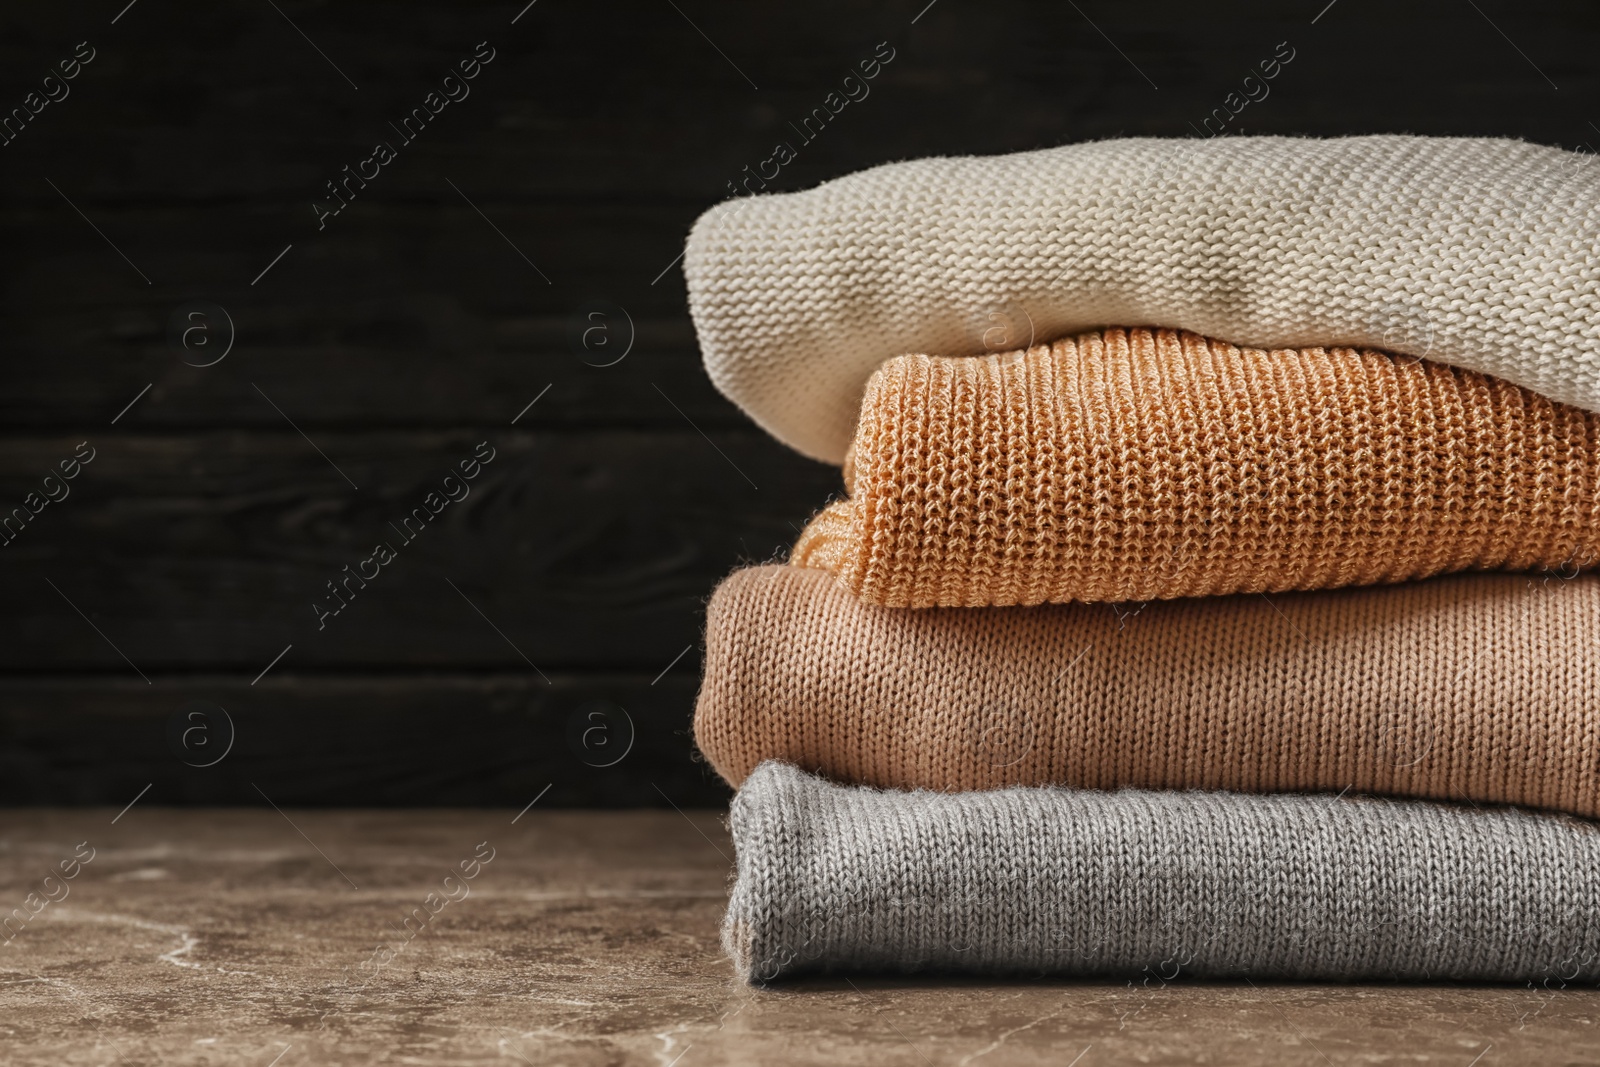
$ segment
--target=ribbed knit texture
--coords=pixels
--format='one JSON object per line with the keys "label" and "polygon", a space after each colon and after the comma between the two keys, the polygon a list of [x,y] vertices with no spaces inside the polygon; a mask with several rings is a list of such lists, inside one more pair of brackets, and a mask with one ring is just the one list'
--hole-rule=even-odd
{"label": "ribbed knit texture", "polygon": [[1571,152],[1506,140],[1378,136],[1327,140],[1268,137],[1105,141],[988,158],[932,158],[877,167],[802,192],[739,198],[707,211],[693,227],[684,260],[690,306],[708,371],[719,389],[780,440],[817,459],[842,462],[866,379],[882,360],[910,352],[960,356],[1006,349],[1110,324],[1164,325],[1262,348],[1345,345],[1383,348],[1493,374],[1563,402],[1600,409],[1600,166]]}
{"label": "ribbed knit texture", "polygon": [[1600,577],[1464,575],[1381,589],[1169,601],[1140,605],[910,611],[864,606],[820,571],[768,566],[737,571],[717,589],[708,607],[705,672],[694,719],[695,741],[717,772],[737,787],[760,761],[774,757],[842,781],[947,791],[1014,785],[1225,789],[1249,792],[1342,790],[1549,808],[1600,817]]}
{"label": "ribbed knit texture", "polygon": [[834,785],[769,762],[758,769],[733,801],[730,822],[737,853],[737,874],[722,937],[740,975],[755,983],[824,970],[952,970],[982,974],[1020,972],[1147,977],[1157,983],[1180,976],[1592,982],[1600,978],[1600,828],[1568,818],[1506,810],[1467,811],[1417,802],[1293,795],[1018,789],[954,794],[880,792]]}
{"label": "ribbed knit texture", "polygon": [[853,448],[850,498],[827,508],[800,537],[791,562],[831,570],[866,602],[897,607],[1031,605],[1049,602],[1142,600],[1395,582],[1468,569],[1578,568],[1600,559],[1600,415],[1553,402],[1496,378],[1372,350],[1254,351],[1171,331],[1109,329],[1021,352],[979,358],[901,357],[888,361],[869,381]]}

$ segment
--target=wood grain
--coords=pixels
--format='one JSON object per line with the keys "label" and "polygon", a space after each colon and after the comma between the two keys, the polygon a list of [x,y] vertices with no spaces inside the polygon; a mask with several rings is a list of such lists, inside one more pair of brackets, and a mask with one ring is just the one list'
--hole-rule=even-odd
{"label": "wood grain", "polygon": [[[383,300],[341,309],[348,337],[318,338],[329,313],[308,305],[228,306],[238,332],[234,349],[216,366],[190,366],[166,338],[166,319],[179,301],[94,314],[77,308],[33,313],[29,336],[16,338],[6,389],[0,392],[0,431],[16,435],[79,428],[98,434],[148,384],[153,389],[116,427],[123,432],[208,429],[280,431],[285,420],[262,400],[259,390],[287,405],[302,428],[507,428],[514,418],[522,429],[651,428],[692,431],[688,418],[702,429],[749,429],[749,420],[712,388],[686,319],[636,322],[633,348],[619,364],[603,366],[610,353],[575,350],[568,339],[573,317],[502,318],[467,313],[449,302]],[[616,332],[619,344],[628,336],[625,320]]]}
{"label": "wood grain", "polygon": [[[1264,106],[1243,112],[1245,131],[1334,135],[1350,132],[1491,133],[1570,143],[1586,138],[1581,100],[1594,95],[1600,19],[1583,3],[1501,5],[1483,16],[1459,4],[1351,5],[1312,21],[1326,5],[1235,0],[1203,7],[1167,0],[1126,7],[1001,0],[976,7],[912,0],[868,7],[841,2],[751,6],[707,0],[681,15],[665,4],[551,5],[532,8],[513,26],[523,0],[432,8],[416,3],[287,3],[278,5],[362,88],[353,90],[270,6],[190,12],[151,6],[111,27],[68,6],[6,13],[1,54],[15,97],[86,34],[102,49],[67,101],[52,107],[7,153],[53,162],[93,144],[99,156],[83,187],[88,197],[176,201],[281,200],[292,215],[313,218],[303,201],[414,105],[479,39],[494,42],[500,56],[475,80],[471,97],[446,109],[372,192],[375,201],[438,195],[441,173],[470,176],[485,202],[545,196],[714,197],[744,164],[760,159],[877,41],[890,40],[899,53],[858,108],[855,104],[784,173],[782,187],[803,187],[847,170],[914,155],[1016,151],[1067,140],[1138,134],[1182,136],[1278,41],[1289,39],[1301,55]],[[22,169],[4,171],[0,187],[41,201],[53,195]]]}
{"label": "wood grain", "polygon": [[[428,431],[381,433],[313,432],[314,445],[286,427],[282,432],[171,436],[91,435],[96,457],[71,484],[71,496],[47,507],[1,550],[0,598],[29,620],[0,645],[0,670],[95,669],[157,671],[224,668],[254,674],[290,642],[295,645],[288,667],[489,668],[659,668],[700,635],[702,603],[716,581],[741,561],[766,560],[785,550],[814,505],[838,489],[836,470],[795,456],[755,432],[612,431],[581,433]],[[79,443],[64,437],[18,439],[0,453],[0,481],[8,508]],[[485,440],[496,452],[462,498],[403,541],[402,525]],[[397,556],[364,587],[344,583],[380,542],[392,546]],[[326,585],[336,580],[349,605],[325,619],[312,605],[337,606]]]}
{"label": "wood grain", "polygon": [[551,673],[548,682],[530,670],[387,674],[309,673],[282,666],[254,685],[246,675],[156,675],[149,686],[135,677],[62,675],[0,678],[0,803],[125,805],[149,784],[143,804],[260,805],[263,795],[282,806],[522,806],[550,787],[539,803],[549,806],[702,808],[725,804],[730,792],[693,752],[688,713],[697,685],[699,650],[693,647],[667,674]]}
{"label": "wood grain", "polygon": [[[129,782],[115,747],[75,741],[78,727],[102,730],[100,686],[248,681],[290,643],[280,667],[338,734],[380,717],[409,685],[541,669],[576,686],[651,676],[700,635],[700,607],[716,580],[741,561],[768,560],[839,487],[837,473],[785,453],[717,394],[700,368],[678,260],[688,226],[882,40],[897,51],[870,88],[785,166],[770,190],[802,189],[864,167],[919,155],[1004,152],[1117,135],[1188,136],[1259,58],[1288,40],[1297,58],[1229,132],[1492,134],[1560,144],[1600,143],[1585,105],[1600,89],[1600,8],[1574,1],[1511,5],[1226,2],[1056,5],[1025,0],[741,5],[725,0],[602,3],[295,1],[196,8],[118,0],[103,6],[36,5],[0,11],[0,115],[84,39],[98,51],[70,88],[0,150],[0,517],[82,440],[100,449],[98,459],[0,553],[0,685],[63,685],[5,788],[9,797],[109,799]],[[420,708],[371,765],[305,748],[286,777],[305,802],[470,802],[464,747],[438,772]],[[323,631],[311,601],[481,439],[503,451],[463,505],[453,507]],[[497,57],[346,209],[320,229],[311,204],[482,40]],[[235,347],[213,367],[189,367],[167,334],[175,310],[196,299],[223,305],[235,324]],[[573,318],[595,299],[625,308],[636,338],[627,358],[610,367],[572,343]],[[575,777],[551,792],[560,803],[658,803],[647,790]],[[640,737],[639,764],[699,778],[680,736]],[[498,705],[467,686],[449,701],[464,722]],[[663,699],[661,721],[687,722],[690,692],[680,686]],[[504,716],[481,726],[502,750],[524,752]],[[338,702],[316,696],[316,678],[341,679]],[[484,794],[514,803],[512,784]]]}

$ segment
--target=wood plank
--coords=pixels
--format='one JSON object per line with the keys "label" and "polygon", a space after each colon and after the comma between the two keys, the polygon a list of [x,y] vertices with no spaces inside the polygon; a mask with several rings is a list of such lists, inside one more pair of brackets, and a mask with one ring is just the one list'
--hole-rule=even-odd
{"label": "wood plank", "polygon": [[666,675],[552,673],[548,682],[529,670],[436,674],[310,674],[280,668],[252,686],[248,677],[224,675],[155,676],[149,686],[136,677],[82,676],[0,677],[0,804],[104,804],[120,808],[150,784],[142,803],[252,805],[263,803],[255,783],[281,806],[522,806],[544,791],[541,807],[666,807],[670,801],[684,808],[724,805],[730,792],[694,753],[688,727],[698,683],[699,649],[692,649]]}
{"label": "wood plank", "polygon": [[[155,388],[126,426],[241,427],[280,424],[254,388],[288,398],[303,426],[435,426],[505,424],[548,384],[553,389],[539,416],[564,424],[595,426],[677,426],[683,418],[661,394],[707,428],[751,425],[713,386],[701,366],[677,268],[649,284],[681,251],[683,234],[677,223],[631,226],[628,214],[580,213],[559,206],[504,212],[498,223],[519,234],[557,234],[537,255],[557,284],[548,285],[480,219],[461,205],[351,218],[345,230],[318,246],[254,218],[226,218],[220,209],[125,211],[106,223],[121,248],[157,283],[150,286],[63,203],[36,218],[0,215],[0,229],[15,261],[28,267],[0,301],[0,335],[9,355],[8,387],[0,396],[0,424],[9,430],[107,422],[146,384]],[[179,347],[184,312],[200,300],[224,310],[204,313],[198,328],[213,348]],[[256,287],[248,284],[287,244],[296,243]],[[625,247],[636,257],[632,278],[617,266]],[[592,248],[598,233],[616,237],[603,253]]]}
{"label": "wood plank", "polygon": [[[592,336],[593,352],[568,342],[573,317],[498,318],[469,312],[420,292],[410,302],[391,301],[348,309],[349,342],[314,339],[326,329],[326,312],[308,303],[229,307],[238,336],[234,349],[215,365],[199,368],[184,362],[186,353],[166,343],[166,318],[178,303],[160,302],[73,308],[10,320],[13,349],[0,399],[0,427],[7,433],[67,430],[98,433],[148,384],[152,388],[117,426],[120,431],[281,428],[284,420],[260,395],[276,398],[303,428],[504,428],[520,415],[518,427],[684,429],[686,416],[703,429],[749,429],[750,420],[717,392],[704,371],[687,317],[637,322],[633,347],[619,363]],[[623,318],[614,339],[625,345],[629,327]],[[195,351],[191,362],[210,358]],[[462,342],[448,340],[459,329]]]}
{"label": "wood plank", "polygon": [[[488,221],[439,180],[430,191],[397,207],[375,199],[354,204],[322,233],[304,203],[270,200],[224,205],[206,203],[104,208],[69,183],[61,188],[70,196],[0,211],[0,229],[14,272],[0,307],[21,314],[22,341],[56,347],[80,341],[77,321],[34,317],[139,309],[112,321],[110,336],[119,343],[165,339],[169,314],[188,301],[205,299],[228,307],[246,339],[460,352],[497,338],[476,320],[507,320],[512,343],[527,318],[567,319],[589,300],[608,299],[626,308],[636,322],[686,317],[680,259],[689,225],[704,206],[688,201],[545,200],[501,206]],[[82,341],[105,336],[108,328],[92,318]]]}
{"label": "wood plank", "polygon": [[[713,432],[709,439],[685,426],[683,431],[311,433],[315,446],[293,431],[172,436],[92,434],[93,459],[68,486],[70,496],[48,505],[1,550],[0,601],[13,605],[0,646],[0,670],[131,669],[112,643],[144,672],[218,668],[253,675],[292,642],[287,669],[334,665],[523,669],[527,658],[545,670],[601,667],[656,671],[700,635],[702,604],[714,583],[741,561],[763,561],[786,550],[809,514],[840,488],[837,470],[801,459],[756,432]],[[78,437],[12,439],[0,453],[5,508],[17,506],[80,442]],[[444,503],[445,480],[487,440],[495,451],[459,503]],[[399,529],[437,491],[438,518]],[[329,619],[318,614],[339,605],[326,585],[337,578],[349,605]],[[380,542],[397,554],[385,567],[367,562]],[[344,587],[346,566],[372,578]]]}
{"label": "wood plank", "polygon": [[1333,134],[1353,132],[1486,133],[1574,143],[1588,137],[1582,104],[1599,86],[1591,57],[1600,41],[1600,28],[1571,4],[1507,5],[1487,19],[1457,19],[1454,5],[1386,5],[1322,16],[1268,0],[1236,0],[1202,7],[1169,0],[1123,9],[1104,3],[1084,8],[1001,0],[977,10],[941,3],[920,17],[922,0],[872,10],[841,2],[759,6],[704,0],[687,19],[662,4],[548,5],[511,22],[524,5],[515,1],[430,8],[417,4],[288,4],[283,8],[357,85],[358,93],[269,6],[180,11],[150,5],[108,27],[71,6],[6,12],[0,57],[18,96],[83,37],[93,35],[101,53],[60,105],[51,105],[7,152],[35,165],[0,172],[8,197],[51,198],[35,168],[80,175],[85,199],[285,199],[299,215],[330,173],[359,157],[483,38],[494,42],[500,54],[385,173],[375,196],[401,200],[438,191],[441,174],[468,175],[483,198],[672,192],[705,202],[748,163],[758,162],[879,40],[891,40],[900,52],[864,99],[784,171],[781,188],[797,187],[887,160],[926,154],[1020,150],[1063,141],[1138,133],[1183,137],[1280,40],[1291,39],[1300,56],[1263,106],[1246,109],[1239,123],[1250,132]]}

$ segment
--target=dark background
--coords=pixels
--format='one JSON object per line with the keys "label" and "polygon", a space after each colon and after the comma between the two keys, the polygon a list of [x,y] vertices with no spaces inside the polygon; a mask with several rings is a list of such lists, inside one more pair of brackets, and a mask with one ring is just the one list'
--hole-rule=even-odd
{"label": "dark background", "polygon": [[[880,162],[931,154],[996,153],[1120,135],[1186,136],[1286,40],[1295,58],[1229,126],[1229,133],[1510,135],[1570,147],[1593,142],[1600,6],[1503,0],[1160,3],[716,3],[709,0],[449,4],[240,0],[216,4],[97,2],[16,7],[0,16],[0,111],[10,111],[85,39],[97,57],[0,152],[4,389],[0,391],[0,512],[10,511],[84,440],[97,458],[0,553],[0,803],[126,803],[148,785],[147,803],[527,804],[606,806],[720,803],[728,793],[693,753],[688,726],[698,676],[704,598],[731,567],[781,555],[809,514],[840,488],[837,473],[770,442],[714,391],[700,368],[677,259],[689,224],[884,40],[895,60],[773,183],[792,190]],[[482,440],[498,451],[471,489],[320,632],[311,606],[346,563],[353,567]],[[237,337],[221,363],[169,343],[169,318],[196,299],[225,307]],[[390,129],[484,40],[497,56],[410,145]],[[311,205],[381,139],[399,155],[320,233]],[[610,301],[607,350],[572,343],[574,316],[591,300]]]}

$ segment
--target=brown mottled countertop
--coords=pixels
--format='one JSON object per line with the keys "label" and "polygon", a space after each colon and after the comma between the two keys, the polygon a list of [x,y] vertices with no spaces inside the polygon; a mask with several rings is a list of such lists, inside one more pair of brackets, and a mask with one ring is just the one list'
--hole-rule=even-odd
{"label": "brown mottled countertop", "polygon": [[[207,1065],[404,1064],[934,1064],[1300,1064],[1336,1067],[1385,1063],[1453,1067],[1600,1063],[1600,990],[1574,989],[1162,983],[832,979],[754,991],[735,982],[717,944],[732,850],[717,812],[625,812],[506,811],[165,809],[137,804],[112,824],[116,811],[10,809],[0,814],[0,914],[39,909],[0,949],[0,1060],[7,1064]],[[45,882],[64,862],[75,878]]]}

